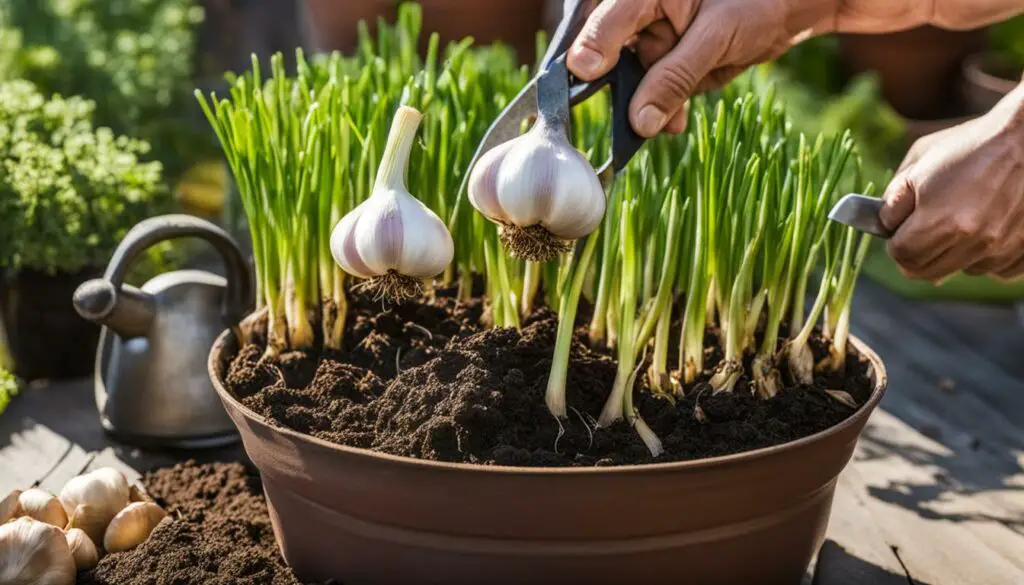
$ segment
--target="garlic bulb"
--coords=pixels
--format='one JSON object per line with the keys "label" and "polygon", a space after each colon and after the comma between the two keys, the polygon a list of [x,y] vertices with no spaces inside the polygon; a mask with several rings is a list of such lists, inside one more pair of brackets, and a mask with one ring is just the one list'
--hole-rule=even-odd
{"label": "garlic bulb", "polygon": [[82,529],[73,528],[65,531],[65,538],[69,547],[77,569],[82,570],[92,568],[98,563],[99,555],[94,543]]}
{"label": "garlic bulb", "polygon": [[22,491],[15,489],[6,496],[0,501],[0,526],[10,520],[22,515],[21,506],[19,500]]}
{"label": "garlic bulb", "polygon": [[103,547],[108,552],[119,552],[132,549],[146,541],[150,534],[160,521],[166,516],[166,512],[156,504],[148,502],[135,502],[130,504],[118,513],[109,524],[103,537]]}
{"label": "garlic bulb", "polygon": [[422,280],[440,274],[451,263],[454,253],[452,237],[441,219],[408,192],[405,180],[411,150],[422,114],[414,108],[403,106],[396,112],[371,196],[340,220],[332,232],[330,247],[334,259],[348,273],[367,280],[364,287],[377,293],[377,297],[400,300],[417,296],[422,292]]}
{"label": "garlic bulb", "polygon": [[65,511],[57,497],[39,488],[32,488],[21,493],[18,500],[23,514],[34,519],[63,529],[68,521]]}
{"label": "garlic bulb", "polygon": [[74,585],[76,577],[76,569],[74,560],[67,542],[61,530],[54,526],[27,517],[23,517],[0,526],[0,583],[7,585]]}
{"label": "garlic bulb", "polygon": [[482,155],[472,170],[468,186],[468,195],[473,207],[500,226],[501,239],[512,255],[534,261],[546,261],[571,248],[571,241],[589,234],[597,228],[605,212],[605,194],[596,172],[584,156],[571,145],[567,136],[564,122],[542,116],[527,133],[500,145]]}
{"label": "garlic bulb", "polygon": [[129,503],[130,488],[126,479],[120,471],[109,467],[99,469],[73,478],[65,485],[60,494],[60,500],[70,520],[69,527],[83,529],[96,544],[101,542],[105,530],[111,519]]}

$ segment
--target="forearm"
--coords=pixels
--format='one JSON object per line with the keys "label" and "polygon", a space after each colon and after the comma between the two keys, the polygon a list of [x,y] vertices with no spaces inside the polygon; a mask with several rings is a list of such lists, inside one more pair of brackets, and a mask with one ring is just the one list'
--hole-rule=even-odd
{"label": "forearm", "polygon": [[820,28],[836,32],[859,33],[883,33],[904,30],[924,25],[933,25],[944,29],[961,30],[975,29],[1004,20],[1024,12],[1024,0],[838,0],[832,23],[824,22]]}

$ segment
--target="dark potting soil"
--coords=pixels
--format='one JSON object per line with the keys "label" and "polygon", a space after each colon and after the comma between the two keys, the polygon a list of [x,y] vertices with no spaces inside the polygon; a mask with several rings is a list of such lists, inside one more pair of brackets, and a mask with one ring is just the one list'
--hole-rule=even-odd
{"label": "dark potting soil", "polygon": [[78,573],[77,585],[301,585],[279,554],[272,530],[268,511],[258,476],[239,463],[200,464],[187,462],[148,473],[141,480],[151,496],[168,511],[169,515],[153,532],[145,543],[130,551],[106,555],[94,569]]}
{"label": "dark potting soil", "polygon": [[[825,394],[825,389],[844,390],[862,405],[872,392],[866,364],[850,355],[843,373],[828,379],[818,377],[812,386],[789,385],[770,401],[752,397],[747,379],[741,379],[734,392],[712,395],[706,383],[699,381],[674,403],[647,390],[645,375],[639,377],[633,399],[645,421],[663,442],[665,452],[655,461],[634,430],[625,421],[600,430],[594,424],[611,389],[617,364],[605,351],[589,348],[584,327],[579,327],[574,340],[567,381],[568,420],[558,421],[549,414],[544,399],[557,327],[557,316],[547,309],[536,310],[519,330],[486,328],[480,322],[482,306],[478,299],[465,304],[443,295],[431,302],[411,303],[383,310],[380,304],[357,298],[350,307],[345,349],[322,354],[290,353],[275,359],[261,359],[263,348],[255,344],[244,347],[230,364],[226,383],[246,407],[279,425],[335,443],[430,460],[521,466],[574,466],[619,465],[696,459],[745,451],[798,439],[838,424],[855,411]],[[816,359],[825,356],[825,344],[818,338],[811,340]],[[708,373],[720,358],[715,350],[707,350]],[[706,346],[716,345],[709,332]]]}

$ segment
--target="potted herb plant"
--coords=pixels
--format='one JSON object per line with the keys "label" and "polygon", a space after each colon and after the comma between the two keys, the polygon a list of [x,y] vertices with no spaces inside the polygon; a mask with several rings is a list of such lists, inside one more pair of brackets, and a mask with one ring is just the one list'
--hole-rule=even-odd
{"label": "potted herb plant", "polygon": [[989,45],[986,50],[972,55],[964,62],[964,90],[965,100],[973,113],[985,113],[1021,82],[1024,75],[1024,16],[1018,16],[992,27],[989,37]]}
{"label": "potted herb plant", "polygon": [[[76,95],[95,101],[94,122],[119,134],[148,141],[151,149],[141,157],[162,162],[164,179],[175,187],[178,197],[204,211],[210,207],[211,195],[207,186],[217,170],[192,169],[218,154],[191,96],[196,60],[197,30],[203,19],[203,10],[195,0],[111,0],[69,3],[58,0],[11,0],[0,7],[0,28],[4,28],[7,42],[5,78],[24,78],[36,84],[44,94]],[[226,185],[220,183],[213,200],[223,200]]]}
{"label": "potted herb plant", "polygon": [[27,80],[0,83],[0,226],[0,267],[4,272],[0,301],[4,331],[15,374],[27,380],[85,375],[91,371],[99,328],[78,317],[70,303],[72,293],[83,280],[97,276],[121,237],[135,222],[166,209],[171,197],[161,181],[160,162],[139,162],[149,148],[146,142],[117,136],[107,128],[93,128],[94,102],[80,98],[46,97]]}
{"label": "potted herb plant", "polygon": [[[229,96],[199,96],[236,177],[251,229],[260,301],[244,328],[223,333],[210,353],[210,375],[260,474],[283,555],[301,581],[340,579],[347,583],[456,583],[521,583],[536,579],[596,583],[796,583],[823,539],[836,478],[851,456],[859,433],[887,385],[881,360],[850,335],[851,298],[868,238],[824,218],[847,177],[859,191],[857,154],[848,132],[833,137],[796,135],[779,103],[751,94],[745,80],[692,104],[689,134],[652,140],[599,201],[576,181],[607,152],[610,121],[605,93],[575,108],[568,136],[559,120],[542,120],[522,138],[494,150],[460,194],[468,163],[487,126],[528,79],[505,49],[454,44],[442,50],[435,34],[423,62],[415,57],[417,9],[404,6],[395,43],[383,47],[364,36],[354,58],[335,54],[307,62],[300,54],[296,76],[286,75],[281,57],[234,80]],[[562,252],[549,261],[534,260],[539,243]]]}

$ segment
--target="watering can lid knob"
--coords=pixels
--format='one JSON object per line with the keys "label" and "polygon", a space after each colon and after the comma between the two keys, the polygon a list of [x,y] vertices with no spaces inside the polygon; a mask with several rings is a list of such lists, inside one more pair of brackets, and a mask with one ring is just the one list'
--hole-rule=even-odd
{"label": "watering can lid knob", "polygon": [[105,318],[114,308],[117,296],[114,285],[105,279],[92,279],[81,284],[75,291],[73,297],[73,303],[76,310],[82,317],[91,320]]}

